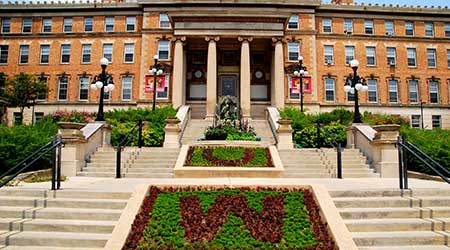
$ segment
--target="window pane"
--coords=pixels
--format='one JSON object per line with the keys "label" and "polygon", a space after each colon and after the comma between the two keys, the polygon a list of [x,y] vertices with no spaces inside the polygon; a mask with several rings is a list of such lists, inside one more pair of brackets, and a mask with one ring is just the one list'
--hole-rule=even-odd
{"label": "window pane", "polygon": [[373,26],[373,21],[371,20],[365,20],[364,25],[365,23],[365,34],[372,34],[374,33]]}
{"label": "window pane", "polygon": [[113,32],[114,30],[114,17],[105,17],[105,31],[108,32]]}
{"label": "window pane", "polygon": [[127,77],[123,77],[122,84],[122,100],[131,100],[132,94],[132,77],[128,76]]}
{"label": "window pane", "polygon": [[67,100],[68,81],[68,77],[60,77],[59,79],[59,83],[58,100]]}
{"label": "window pane", "polygon": [[327,64],[334,64],[334,47],[331,45],[325,45],[324,48],[324,63]]}
{"label": "window pane", "polygon": [[43,28],[42,28],[43,30],[41,31],[46,32],[51,32],[52,28],[52,19],[50,18],[44,18],[42,22],[43,22]]}
{"label": "window pane", "polygon": [[40,50],[40,63],[43,64],[48,64],[49,62],[50,45],[41,45]]}
{"label": "window pane", "polygon": [[165,41],[163,40],[158,42],[158,51],[159,59],[161,60],[165,60],[169,59],[169,41]]}
{"label": "window pane", "polygon": [[426,22],[425,25],[425,36],[434,36],[434,24],[431,22]]}
{"label": "window pane", "polygon": [[82,46],[82,63],[90,63],[91,61],[91,45],[89,44],[85,44],[83,45]]}
{"label": "window pane", "polygon": [[10,18],[2,18],[2,33],[8,33],[10,32],[10,28],[11,22]]}
{"label": "window pane", "polygon": [[407,36],[413,36],[414,34],[414,23],[412,22],[406,22],[405,25],[405,32]]}
{"label": "window pane", "polygon": [[385,26],[386,34],[389,35],[393,35],[394,33],[394,25],[393,21],[385,21]]}
{"label": "window pane", "polygon": [[64,18],[64,24],[63,31],[66,32],[72,32],[72,19],[70,18]]}
{"label": "window pane", "polygon": [[90,32],[93,31],[93,18],[91,17],[85,17],[84,22],[84,28],[86,32]]}
{"label": "window pane", "polygon": [[436,50],[434,49],[427,49],[427,53],[428,67],[436,67]]}
{"label": "window pane", "polygon": [[372,65],[370,66],[376,65],[376,51],[375,47],[366,47],[366,53],[367,61],[367,65]]}
{"label": "window pane", "polygon": [[299,51],[299,43],[297,42],[289,42],[288,45],[288,60],[291,61],[297,61],[300,54]]}
{"label": "window pane", "polygon": [[291,29],[298,29],[298,16],[296,15],[292,16],[291,16],[288,23],[288,28]]}
{"label": "window pane", "polygon": [[416,49],[414,48],[408,48],[407,51],[408,62],[408,66],[415,67],[416,65]]}
{"label": "window pane", "polygon": [[69,63],[70,61],[71,45],[69,44],[65,44],[61,46],[61,63]]}
{"label": "window pane", "polygon": [[429,83],[429,87],[430,103],[439,103],[439,96],[438,83],[436,82],[430,81]]}
{"label": "window pane", "polygon": [[107,58],[110,64],[111,62],[112,64],[113,54],[113,45],[111,44],[103,44],[103,57]]}
{"label": "window pane", "polygon": [[378,101],[377,88],[377,80],[373,79],[369,79],[368,82],[368,101],[371,102],[376,102]]}
{"label": "window pane", "polygon": [[389,102],[395,103],[398,102],[398,81],[396,80],[389,80]]}
{"label": "window pane", "polygon": [[353,21],[350,19],[345,19],[344,22],[344,32],[346,33],[353,32]]}
{"label": "window pane", "polygon": [[[39,93],[41,94],[37,95],[37,100],[40,101],[45,101],[46,97],[47,99],[46,93]],[[41,76],[37,79],[41,82],[47,85],[48,85],[48,77],[42,76]]]}
{"label": "window pane", "polygon": [[170,23],[169,18],[167,14],[160,14],[160,28],[168,28],[170,27]]}
{"label": "window pane", "polygon": [[345,46],[345,52],[346,60],[346,64],[348,64],[354,59],[355,47],[353,46]]}
{"label": "window pane", "polygon": [[133,62],[134,60],[134,44],[125,44],[124,49],[124,62]]}
{"label": "window pane", "polygon": [[134,31],[135,29],[136,18],[134,17],[126,17],[126,31]]}
{"label": "window pane", "polygon": [[24,18],[23,21],[22,28],[22,32],[26,33],[31,32],[32,20],[31,18]]}
{"label": "window pane", "polygon": [[332,19],[329,19],[327,18],[322,20],[323,24],[323,32],[330,33],[332,32]]}
{"label": "window pane", "polygon": [[416,80],[409,80],[409,100],[411,103],[415,103],[418,102],[418,81]]}
{"label": "window pane", "polygon": [[326,78],[325,81],[325,100],[328,101],[334,101],[335,99],[335,83],[334,79],[328,78]]}
{"label": "window pane", "polygon": [[89,81],[89,78],[87,77],[80,77],[79,98],[81,100],[88,100]]}
{"label": "window pane", "polygon": [[28,63],[29,53],[29,45],[20,45],[20,49],[19,62],[20,64],[24,64]]}
{"label": "window pane", "polygon": [[8,60],[8,56],[9,46],[7,45],[0,45],[0,64],[7,64]]}
{"label": "window pane", "polygon": [[445,37],[450,37],[450,23],[446,23],[445,26],[444,30],[445,28]]}
{"label": "window pane", "polygon": [[441,128],[441,116],[439,115],[432,115],[432,127],[435,128]]}
{"label": "window pane", "polygon": [[393,47],[388,47],[387,50],[387,57],[388,65],[396,65],[396,49]]}
{"label": "window pane", "polygon": [[421,128],[421,116],[419,115],[411,115],[411,127],[414,128]]}

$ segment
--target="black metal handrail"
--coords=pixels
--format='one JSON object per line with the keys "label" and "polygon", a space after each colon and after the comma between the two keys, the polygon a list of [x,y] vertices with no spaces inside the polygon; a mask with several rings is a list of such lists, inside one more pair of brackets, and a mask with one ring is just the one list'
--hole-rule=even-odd
{"label": "black metal handrail", "polygon": [[331,139],[329,145],[336,149],[337,153],[337,178],[342,179],[342,148],[341,143],[338,143],[335,139],[328,131],[325,127],[322,127],[320,123],[317,123],[317,144],[319,149],[321,146],[321,128],[323,132],[324,130],[324,140],[329,139]]}
{"label": "black metal handrail", "polygon": [[408,168],[407,155],[408,153],[413,156],[449,184],[450,184],[450,171],[441,165],[413,144],[407,141],[405,137],[399,137],[396,144],[398,149],[399,163],[399,185],[400,189],[408,189]]}
{"label": "black metal handrail", "polygon": [[117,145],[116,148],[116,178],[121,178],[121,154],[122,150],[126,147],[131,140],[132,139],[132,135],[136,132],[136,129],[138,129],[138,148],[141,148],[143,144],[142,135],[143,122],[140,119],[135,125],[122,139]]}
{"label": "black metal handrail", "polygon": [[47,143],[32,153],[30,155],[0,176],[1,183],[0,184],[0,188],[4,186],[20,174],[25,172],[39,160],[43,158],[47,153],[52,152],[52,174],[51,189],[53,190],[60,189],[61,175],[61,148],[63,144],[61,136],[57,135],[53,137],[53,140]]}

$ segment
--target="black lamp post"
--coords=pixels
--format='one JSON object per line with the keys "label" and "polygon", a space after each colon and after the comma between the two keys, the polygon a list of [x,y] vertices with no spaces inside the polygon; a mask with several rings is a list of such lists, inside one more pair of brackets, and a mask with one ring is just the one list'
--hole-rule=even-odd
{"label": "black lamp post", "polygon": [[354,118],[353,123],[362,123],[361,117],[359,109],[358,91],[367,91],[368,89],[365,79],[357,75],[357,71],[359,64],[358,60],[354,59],[350,62],[350,65],[353,70],[353,77],[348,77],[345,84],[344,89],[346,93],[354,94],[354,107],[355,105]]}
{"label": "black lamp post", "polygon": [[303,57],[301,56],[298,57],[299,62],[294,72],[294,76],[299,77],[300,81],[300,87],[299,85],[300,91],[299,89],[300,109],[302,113],[303,111],[303,101],[304,97],[303,90],[303,79],[304,75],[308,74],[306,66],[303,66]]}
{"label": "black lamp post", "polygon": [[112,76],[106,74],[106,68],[109,62],[107,58],[102,58],[100,61],[101,66],[102,70],[102,73],[97,76],[95,76],[92,83],[91,84],[91,89],[95,90],[100,89],[99,105],[98,110],[96,121],[105,121],[104,119],[103,104],[104,97],[104,93],[107,92],[114,90],[114,84]]}
{"label": "black lamp post", "polygon": [[161,75],[164,73],[163,68],[163,66],[159,64],[158,63],[159,58],[158,55],[155,55],[154,58],[154,65],[150,68],[149,72],[153,73],[154,78],[153,85],[153,96],[152,111],[154,111],[156,107],[156,99],[157,93],[156,86],[157,76]]}

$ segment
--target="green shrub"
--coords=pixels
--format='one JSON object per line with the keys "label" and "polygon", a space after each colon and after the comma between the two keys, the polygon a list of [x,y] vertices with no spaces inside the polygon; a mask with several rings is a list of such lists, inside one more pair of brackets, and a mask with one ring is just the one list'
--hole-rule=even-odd
{"label": "green shrub", "polygon": [[399,115],[385,114],[375,113],[375,114],[368,112],[364,112],[362,116],[362,121],[371,125],[380,125],[393,124],[397,124],[401,126],[402,127],[409,128],[409,120]]}
{"label": "green shrub", "polygon": [[318,143],[317,134],[317,126],[309,126],[299,131],[294,131],[294,143],[295,143],[304,148],[313,148],[317,147],[320,142],[320,147],[331,147],[330,143],[334,140],[338,143],[341,143],[342,147],[346,145],[346,137],[345,126],[338,123],[334,122],[330,124],[323,127],[320,131],[320,136],[321,140]]}
{"label": "green shrub", "polygon": [[73,111],[67,112],[69,111],[62,111],[60,110],[46,116],[45,119],[50,119],[54,121],[55,123],[60,122],[67,122],[84,123],[88,123],[94,121],[95,119],[96,114],[94,113],[86,112],[82,111],[82,112],[77,111]]}
{"label": "green shrub", "polygon": [[[406,137],[407,140],[419,148],[444,167],[450,170],[450,130],[442,130],[438,129],[430,130],[424,130],[409,128],[401,128],[401,135]],[[414,157],[410,156],[408,159],[408,169],[420,172],[429,174],[436,175],[433,171],[420,162]]]}
{"label": "green shrub", "polygon": [[[51,141],[53,135],[57,134],[57,125],[50,119],[44,119],[33,125],[22,125],[11,127],[0,125],[0,174],[4,173],[38,149],[42,146]],[[50,153],[46,157],[38,161],[30,170],[36,170],[49,168],[51,166],[50,161]]]}

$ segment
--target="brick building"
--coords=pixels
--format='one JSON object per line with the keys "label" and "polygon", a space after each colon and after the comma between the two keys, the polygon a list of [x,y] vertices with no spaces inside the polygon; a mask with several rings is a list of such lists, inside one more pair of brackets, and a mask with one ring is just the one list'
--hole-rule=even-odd
{"label": "brick building", "polygon": [[[217,102],[222,95],[237,96],[245,117],[261,118],[267,106],[299,105],[299,94],[292,90],[292,66],[298,62],[297,57],[301,55],[311,78],[311,85],[306,84],[304,98],[305,108],[312,112],[328,111],[337,107],[353,108],[353,99],[343,89],[346,79],[352,71],[347,62],[356,57],[360,63],[358,73],[366,79],[370,91],[360,94],[361,110],[399,114],[409,117],[415,127],[420,126],[422,105],[424,126],[450,128],[450,10],[446,8],[367,5],[356,5],[348,1],[323,4],[318,0],[294,0],[274,1],[238,0],[233,2],[208,0],[199,4],[194,0],[140,0],[136,1],[111,1],[80,3],[43,3],[39,4],[3,3],[0,7],[1,28],[0,41],[0,71],[10,76],[27,71],[47,81],[50,91],[49,95],[41,98],[35,107],[33,116],[31,110],[26,110],[25,120],[36,119],[55,110],[76,110],[97,111],[98,91],[88,88],[94,77],[100,73],[100,58],[107,57],[111,61],[107,68],[108,73],[112,74],[116,88],[107,97],[105,109],[147,106],[151,104],[153,96],[147,85],[152,78],[149,70],[154,63],[153,56],[158,55],[165,72],[157,80],[164,83],[156,94],[158,104],[189,105],[193,108],[193,117],[207,117],[212,115]],[[17,109],[8,109],[9,124],[14,122]]]}

